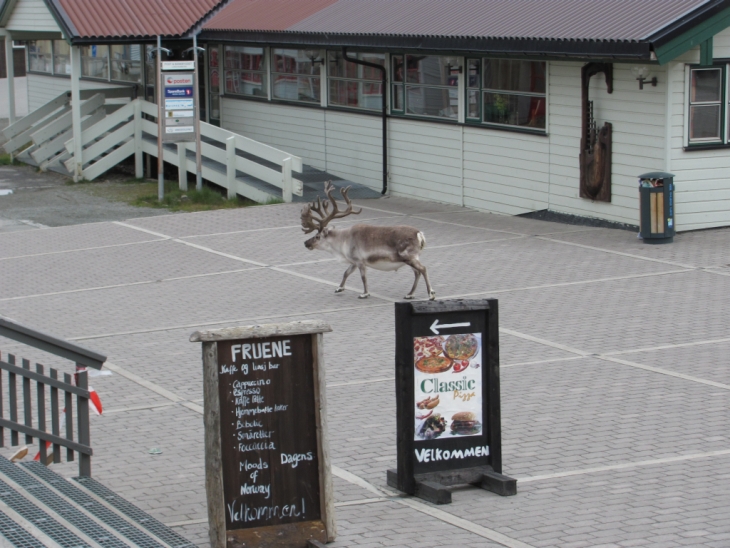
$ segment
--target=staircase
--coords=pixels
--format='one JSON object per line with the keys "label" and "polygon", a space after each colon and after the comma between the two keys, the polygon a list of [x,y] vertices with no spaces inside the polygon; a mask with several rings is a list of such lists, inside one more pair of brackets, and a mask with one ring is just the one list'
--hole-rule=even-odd
{"label": "staircase", "polygon": [[91,547],[116,548],[130,547],[151,548],[194,548],[194,544],[90,477],[64,478],[39,462],[14,464],[0,455],[0,534],[6,545],[27,548],[35,547],[64,548]]}
{"label": "staircase", "polygon": [[[100,90],[82,90],[81,95],[82,134],[81,178],[92,181],[130,156],[135,156],[135,175],[141,178],[143,152],[157,158],[158,106],[142,99],[130,99],[129,88],[113,88]],[[303,172],[302,158],[201,121],[201,139],[202,177],[226,190],[229,198],[240,195],[258,202],[276,199],[291,203],[293,195],[303,196],[303,183],[292,174]],[[17,155],[19,160],[39,167],[42,171],[53,170],[69,175],[76,172],[76,160],[73,155],[74,149],[70,97],[68,91],[3,130],[5,152]],[[196,173],[195,143],[170,143],[163,145],[163,161],[178,168],[180,189],[187,190],[187,173]],[[129,99],[125,104],[118,104],[119,99]]]}

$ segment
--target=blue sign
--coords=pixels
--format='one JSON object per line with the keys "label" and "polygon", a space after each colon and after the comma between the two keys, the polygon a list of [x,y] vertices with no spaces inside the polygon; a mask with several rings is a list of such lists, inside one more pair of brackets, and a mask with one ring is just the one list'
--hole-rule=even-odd
{"label": "blue sign", "polygon": [[96,58],[97,56],[97,47],[96,45],[92,45],[91,48],[91,57]]}
{"label": "blue sign", "polygon": [[165,90],[165,97],[174,98],[184,98],[193,96],[193,87],[166,87]]}

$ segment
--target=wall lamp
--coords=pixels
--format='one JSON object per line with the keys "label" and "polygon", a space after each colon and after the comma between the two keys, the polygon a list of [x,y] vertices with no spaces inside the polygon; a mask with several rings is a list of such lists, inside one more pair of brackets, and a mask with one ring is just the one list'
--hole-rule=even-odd
{"label": "wall lamp", "polygon": [[645,66],[635,66],[632,68],[632,72],[636,77],[636,79],[639,83],[639,89],[642,90],[644,89],[644,84],[647,83],[651,84],[654,87],[656,87],[658,83],[657,77],[655,76],[650,79],[650,75],[651,75],[649,67]]}
{"label": "wall lamp", "polygon": [[310,59],[313,65],[316,64],[323,64],[325,63],[325,59],[320,57],[319,59],[318,57],[321,52],[320,50],[305,50],[305,56]]}
{"label": "wall lamp", "polygon": [[446,57],[445,60],[447,69],[450,75],[453,71],[457,71],[461,75],[463,71],[463,66],[458,64],[458,58],[454,57]]}

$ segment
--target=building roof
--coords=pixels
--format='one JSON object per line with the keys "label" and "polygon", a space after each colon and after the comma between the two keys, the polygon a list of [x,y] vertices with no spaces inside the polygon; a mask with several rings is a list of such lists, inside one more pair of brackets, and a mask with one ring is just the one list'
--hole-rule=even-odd
{"label": "building roof", "polygon": [[[165,37],[180,37],[186,35],[229,0],[43,0],[66,36],[74,43],[94,41],[112,41],[150,39],[159,35]],[[0,3],[0,15],[13,10],[22,0],[6,0]]]}
{"label": "building roof", "polygon": [[593,55],[599,57],[649,57],[655,40],[670,39],[667,33],[696,25],[730,8],[729,0],[233,0],[203,25],[203,37],[286,43],[327,44],[360,47],[375,46],[464,50],[555,55]]}

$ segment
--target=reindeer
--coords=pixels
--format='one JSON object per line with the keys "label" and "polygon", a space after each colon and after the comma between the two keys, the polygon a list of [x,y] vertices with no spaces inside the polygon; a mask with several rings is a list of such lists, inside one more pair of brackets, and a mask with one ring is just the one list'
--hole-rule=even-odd
{"label": "reindeer", "polygon": [[413,226],[390,226],[386,227],[358,224],[345,228],[337,228],[327,226],[332,220],[345,217],[351,214],[359,214],[363,210],[354,211],[348,195],[349,186],[340,191],[348,208],[341,212],[333,195],[335,188],[329,180],[325,184],[325,192],[329,199],[323,201],[318,197],[316,202],[307,205],[302,209],[301,218],[302,229],[306,235],[316,230],[317,234],[303,243],[310,250],[318,249],[327,251],[342,261],[351,264],[345,272],[340,285],[334,292],[339,293],[344,291],[347,278],[358,267],[363,283],[363,293],[358,296],[362,299],[369,297],[366,273],[367,266],[384,271],[397,270],[404,265],[411,266],[415,275],[415,280],[410,292],[403,298],[412,300],[421,275],[424,277],[430,300],[435,300],[435,295],[428,278],[426,267],[419,262],[419,254],[425,245],[425,235]]}

